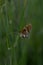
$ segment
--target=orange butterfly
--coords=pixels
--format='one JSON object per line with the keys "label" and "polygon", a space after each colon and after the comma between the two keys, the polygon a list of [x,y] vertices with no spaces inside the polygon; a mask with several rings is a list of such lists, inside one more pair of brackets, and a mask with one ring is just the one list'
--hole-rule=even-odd
{"label": "orange butterfly", "polygon": [[32,25],[30,24],[26,25],[20,32],[20,37],[24,37],[22,38],[28,37],[31,31],[32,27]]}

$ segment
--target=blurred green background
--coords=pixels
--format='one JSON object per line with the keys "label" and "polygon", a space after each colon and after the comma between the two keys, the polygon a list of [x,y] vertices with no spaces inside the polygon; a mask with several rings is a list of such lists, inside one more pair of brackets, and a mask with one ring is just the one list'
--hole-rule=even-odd
{"label": "blurred green background", "polygon": [[[0,0],[0,65],[43,65],[43,0]],[[18,31],[22,29],[26,24],[28,24],[31,23],[32,25],[32,30],[30,35],[30,39],[28,38],[24,38],[26,39],[19,38]]]}

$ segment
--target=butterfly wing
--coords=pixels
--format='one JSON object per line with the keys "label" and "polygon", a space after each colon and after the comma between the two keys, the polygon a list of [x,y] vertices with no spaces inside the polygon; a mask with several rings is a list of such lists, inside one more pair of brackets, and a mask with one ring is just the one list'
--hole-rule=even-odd
{"label": "butterfly wing", "polygon": [[27,25],[22,29],[20,33],[20,37],[26,38],[24,37],[28,38],[29,37],[30,39],[30,34],[32,27],[32,25],[30,24],[28,25]]}

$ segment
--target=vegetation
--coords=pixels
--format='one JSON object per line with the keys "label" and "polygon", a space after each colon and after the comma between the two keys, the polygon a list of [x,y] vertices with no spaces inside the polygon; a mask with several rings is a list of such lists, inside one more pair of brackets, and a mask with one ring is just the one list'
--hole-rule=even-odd
{"label": "vegetation", "polygon": [[[43,0],[0,0],[0,65],[43,65]],[[19,37],[18,31],[22,29],[26,24],[28,24],[31,23],[32,25],[32,30],[30,35],[30,39],[26,38],[23,38],[23,39]]]}

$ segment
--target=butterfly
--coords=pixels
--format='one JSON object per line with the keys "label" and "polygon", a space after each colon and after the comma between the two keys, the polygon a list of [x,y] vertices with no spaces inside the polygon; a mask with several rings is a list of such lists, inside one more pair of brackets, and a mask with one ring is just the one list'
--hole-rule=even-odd
{"label": "butterfly", "polygon": [[20,32],[20,37],[25,38],[29,37],[32,27],[32,24],[28,24],[24,27],[23,28]]}

